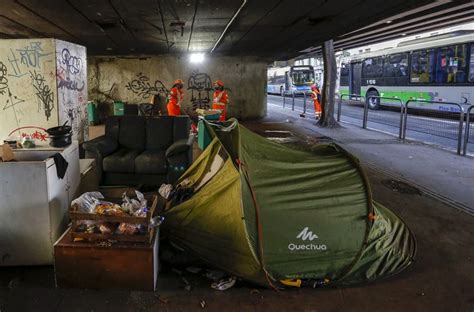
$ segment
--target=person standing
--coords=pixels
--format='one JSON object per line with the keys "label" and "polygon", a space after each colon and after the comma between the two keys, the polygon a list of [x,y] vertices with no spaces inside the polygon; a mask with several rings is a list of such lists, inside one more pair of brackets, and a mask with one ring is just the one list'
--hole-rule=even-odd
{"label": "person standing", "polygon": [[219,80],[215,81],[214,86],[215,91],[213,94],[213,103],[212,108],[221,110],[220,121],[225,121],[226,119],[226,115],[227,105],[229,101],[228,93],[227,92],[224,88],[224,84],[222,80]]}
{"label": "person standing", "polygon": [[319,89],[316,84],[313,84],[311,87],[311,97],[313,100],[314,107],[315,111],[315,114],[316,118],[320,118],[322,110],[321,109],[321,94]]}
{"label": "person standing", "polygon": [[184,84],[183,80],[179,79],[177,79],[176,81],[175,79],[173,86],[170,91],[170,93],[168,97],[167,109],[169,117],[170,116],[176,116],[181,115],[181,105],[183,101],[184,97],[183,91],[182,91]]}

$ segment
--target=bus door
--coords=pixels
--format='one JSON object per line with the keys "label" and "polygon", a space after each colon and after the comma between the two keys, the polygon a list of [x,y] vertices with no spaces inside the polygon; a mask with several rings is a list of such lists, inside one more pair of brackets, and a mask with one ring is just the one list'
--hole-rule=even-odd
{"label": "bus door", "polygon": [[355,94],[360,95],[361,93],[361,71],[362,65],[361,61],[356,63],[351,63],[350,71],[350,75],[351,79],[350,78],[349,93],[351,94]]}

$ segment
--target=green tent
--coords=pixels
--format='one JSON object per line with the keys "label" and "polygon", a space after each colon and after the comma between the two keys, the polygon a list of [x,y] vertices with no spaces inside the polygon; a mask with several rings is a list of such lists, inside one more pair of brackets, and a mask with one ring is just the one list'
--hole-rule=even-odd
{"label": "green tent", "polygon": [[344,285],[373,280],[390,276],[405,268],[412,262],[416,249],[414,236],[400,218],[383,206],[373,201],[367,179],[355,158],[336,144],[321,145],[311,152],[298,150],[266,139],[239,125],[236,120],[231,120],[222,125],[205,124],[213,140],[177,183],[194,189],[193,197],[166,210],[162,231],[174,244],[196,255],[205,261],[243,279],[264,285],[278,285],[278,281],[285,279],[327,279],[332,284]]}

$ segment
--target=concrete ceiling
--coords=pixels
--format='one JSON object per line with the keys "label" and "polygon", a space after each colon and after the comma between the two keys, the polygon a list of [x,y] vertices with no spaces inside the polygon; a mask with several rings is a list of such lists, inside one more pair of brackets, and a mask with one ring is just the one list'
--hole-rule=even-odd
{"label": "concrete ceiling", "polygon": [[[374,23],[358,29],[350,31],[334,38],[334,45],[336,50],[347,50],[352,48],[364,46],[390,40],[403,38],[403,37],[436,30],[442,28],[468,23],[474,21],[474,3],[472,0],[466,1],[447,1],[445,0],[432,2],[414,9],[405,11],[405,12],[387,17]],[[302,51],[300,58],[304,58],[321,54],[321,46],[314,45]]]}
{"label": "concrete ceiling", "polygon": [[[388,1],[320,0],[248,0],[222,36],[229,22],[242,5],[243,0],[56,0],[0,0],[0,38],[24,38],[53,37],[85,45],[90,55],[136,55],[178,53],[193,51],[210,52],[215,45],[214,53],[229,55],[254,55],[270,60],[282,60],[295,57],[305,52],[315,52],[319,43],[331,38],[341,38],[343,44],[363,38],[365,33],[375,31],[374,36],[380,38],[384,35],[379,30],[386,24],[376,24],[389,17],[400,14],[400,23],[410,17],[403,14],[431,4],[431,11],[436,13],[437,7],[442,5],[445,9],[472,2],[468,1],[447,2],[392,0]],[[221,35],[223,39],[215,46]],[[424,14],[422,10],[416,14]]]}

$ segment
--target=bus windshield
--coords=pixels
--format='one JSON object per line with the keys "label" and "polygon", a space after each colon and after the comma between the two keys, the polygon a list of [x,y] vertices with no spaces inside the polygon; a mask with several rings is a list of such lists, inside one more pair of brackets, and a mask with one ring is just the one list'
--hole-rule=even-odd
{"label": "bus windshield", "polygon": [[305,70],[302,70],[298,71],[293,71],[291,76],[293,83],[295,86],[300,85],[309,85],[314,84],[314,71]]}

